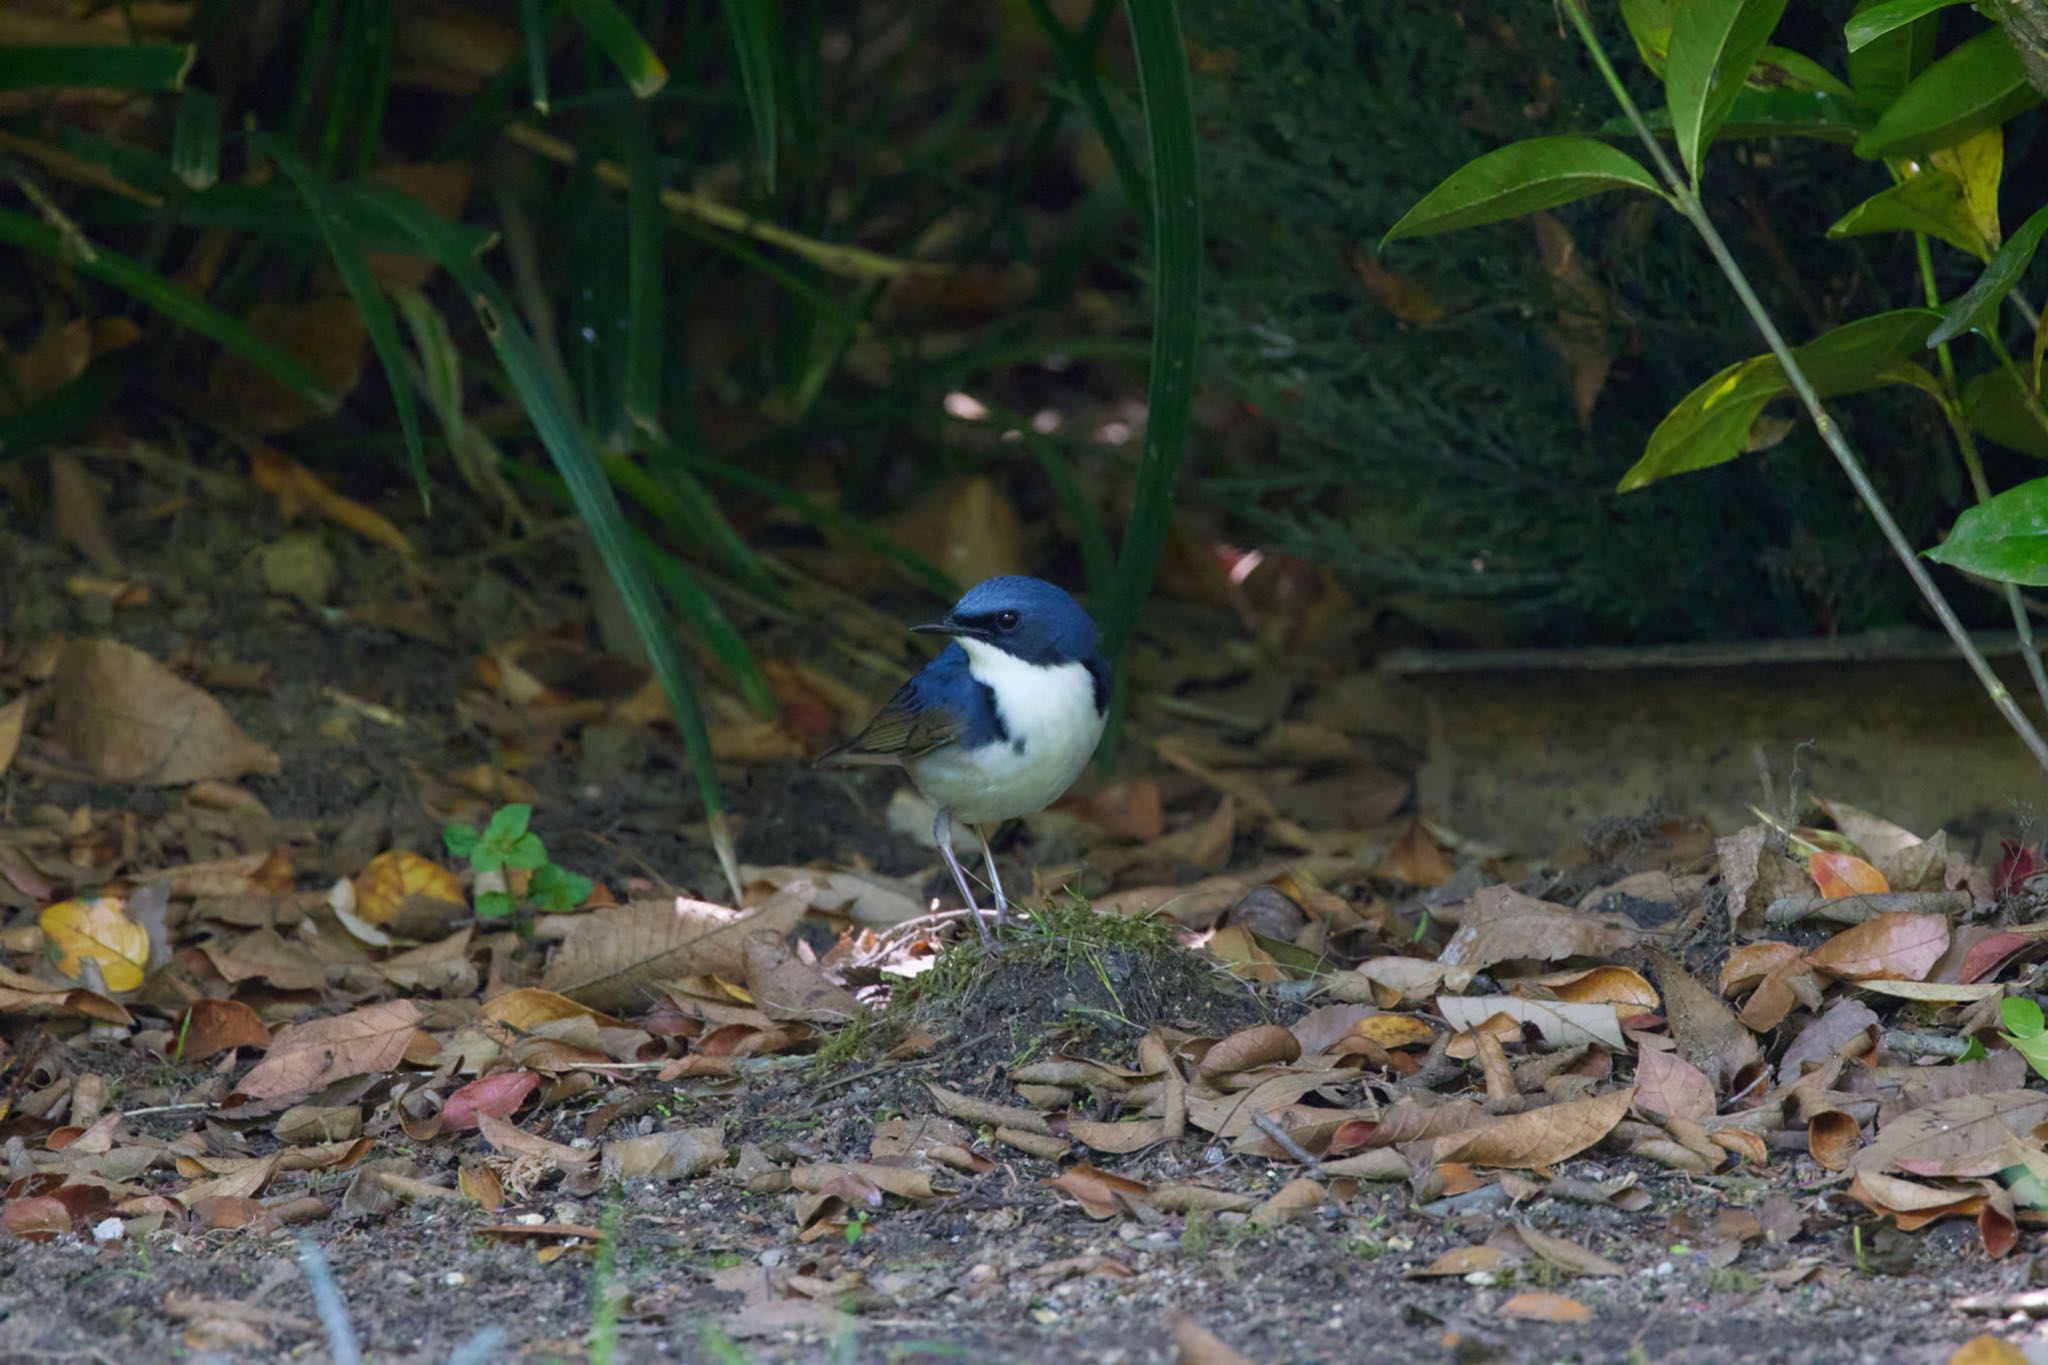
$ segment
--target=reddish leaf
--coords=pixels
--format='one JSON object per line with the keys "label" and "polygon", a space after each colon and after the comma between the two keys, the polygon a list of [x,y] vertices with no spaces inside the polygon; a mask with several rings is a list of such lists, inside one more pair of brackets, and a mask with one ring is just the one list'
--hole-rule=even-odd
{"label": "reddish leaf", "polygon": [[192,1003],[182,1028],[178,1059],[185,1062],[203,1061],[231,1048],[242,1047],[268,1047],[272,1036],[251,1007],[238,1001],[203,998]]}
{"label": "reddish leaf", "polygon": [[463,1131],[478,1127],[480,1114],[500,1119],[509,1118],[537,1088],[541,1077],[537,1073],[523,1070],[495,1073],[466,1084],[449,1096],[442,1111],[444,1126],[449,1131]]}
{"label": "reddish leaf", "polygon": [[10,1202],[0,1213],[0,1226],[13,1235],[27,1241],[46,1242],[71,1231],[72,1224],[71,1213],[59,1199],[47,1196],[35,1196]]}
{"label": "reddish leaf", "polygon": [[1965,955],[1958,974],[1960,982],[1966,984],[1974,983],[1994,974],[2011,958],[2021,951],[2039,944],[2042,940],[2037,936],[2001,932],[1992,934],[1971,945]]}
{"label": "reddish leaf", "polygon": [[1845,853],[1818,852],[1810,856],[1808,869],[1823,896],[1830,899],[1886,893],[1891,889],[1883,874],[1865,860]]}
{"label": "reddish leaf", "polygon": [[2018,841],[2001,841],[2002,856],[1994,878],[1994,891],[2001,896],[2011,892],[2042,870],[2041,860],[2032,848]]}
{"label": "reddish leaf", "polygon": [[1676,1054],[1645,1048],[1638,1058],[1636,1076],[1636,1102],[1638,1106],[1670,1118],[1697,1120],[1712,1115],[1716,1108],[1713,1084],[1703,1072]]}

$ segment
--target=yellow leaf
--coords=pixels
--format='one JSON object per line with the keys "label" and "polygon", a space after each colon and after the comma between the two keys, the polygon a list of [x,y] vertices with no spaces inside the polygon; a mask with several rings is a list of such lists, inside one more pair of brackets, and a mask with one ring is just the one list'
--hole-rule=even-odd
{"label": "yellow leaf", "polygon": [[40,926],[57,955],[57,969],[71,978],[83,980],[84,961],[95,962],[108,990],[118,993],[135,989],[142,983],[149,956],[148,931],[124,915],[122,900],[112,897],[67,900],[47,907],[40,914]]}
{"label": "yellow leaf", "polygon": [[356,915],[368,924],[379,926],[391,923],[409,898],[416,896],[462,906],[466,901],[459,881],[453,872],[422,856],[400,849],[376,855],[356,880]]}

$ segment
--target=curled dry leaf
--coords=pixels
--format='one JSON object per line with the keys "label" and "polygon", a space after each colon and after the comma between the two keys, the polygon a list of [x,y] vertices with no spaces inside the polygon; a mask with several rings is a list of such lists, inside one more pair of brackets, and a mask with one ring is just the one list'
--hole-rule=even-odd
{"label": "curled dry leaf", "polygon": [[1525,1220],[1516,1224],[1516,1232],[1524,1243],[1544,1261],[1569,1274],[1590,1277],[1619,1277],[1626,1274],[1625,1267],[1569,1240],[1541,1232]]}
{"label": "curled dry leaf", "polygon": [[543,1139],[489,1114],[479,1112],[477,1116],[479,1130],[484,1138],[495,1149],[508,1155],[531,1157],[546,1161],[566,1171],[573,1171],[588,1165],[599,1156],[597,1151],[572,1147]]}
{"label": "curled dry leaf", "polygon": [[1810,855],[1808,862],[1808,870],[1823,897],[1830,899],[1882,894],[1891,891],[1890,884],[1879,870],[1863,859],[1847,853],[1823,851]]}
{"label": "curled dry leaf", "polygon": [[452,871],[427,858],[405,850],[391,850],[373,857],[354,881],[356,916],[371,926],[388,926],[398,919],[408,900],[419,898],[459,909],[467,904],[460,881]]}
{"label": "curled dry leaf", "polygon": [[1650,956],[1664,999],[1667,1017],[1680,1054],[1716,1083],[1717,1092],[1733,1076],[1759,1060],[1760,1050],[1754,1036],[1714,992],[1698,982],[1682,964],[1661,949],[1651,949]]}
{"label": "curled dry leaf", "polygon": [[1148,1194],[1148,1186],[1101,1170],[1084,1162],[1040,1183],[1063,1192],[1074,1198],[1089,1217],[1100,1221],[1116,1217],[1133,1209]]}
{"label": "curled dry leaf", "polygon": [[1250,1221],[1257,1226],[1273,1226],[1305,1216],[1320,1208],[1329,1195],[1327,1189],[1317,1181],[1305,1178],[1297,1178],[1290,1181],[1256,1208],[1250,1215]]}
{"label": "curled dry leaf", "polygon": [[150,952],[148,930],[125,915],[123,902],[117,896],[69,900],[43,908],[38,918],[45,938],[55,951],[57,969],[69,978],[90,984],[87,973],[95,971],[106,989],[117,994],[133,990],[142,985]]}
{"label": "curled dry leaf", "polygon": [[443,1126],[450,1131],[463,1131],[478,1127],[482,1116],[508,1120],[538,1087],[541,1078],[536,1072],[519,1070],[494,1073],[465,1084],[449,1095],[442,1109]]}
{"label": "curled dry leaf", "polygon": [[1498,1311],[1504,1316],[1521,1320],[1556,1323],[1578,1323],[1591,1321],[1594,1315],[1588,1307],[1569,1297],[1541,1291],[1524,1291],[1502,1302]]}
{"label": "curled dry leaf", "polygon": [[1551,1105],[1494,1121],[1470,1134],[1450,1139],[1437,1154],[1438,1161],[1459,1161],[1476,1166],[1529,1168],[1555,1165],[1600,1141],[1622,1120],[1634,1096],[1632,1087],[1587,1099]]}
{"label": "curled dry leaf", "polygon": [[275,752],[248,739],[213,697],[179,678],[140,650],[109,640],[73,640],[63,648],[54,680],[55,710],[52,733],[77,761],[104,780],[137,785],[180,786],[208,779],[228,780],[253,771],[276,775],[282,768]]}
{"label": "curled dry leaf", "polygon": [[602,1010],[640,1007],[659,994],[660,983],[686,977],[711,976],[736,981],[746,974],[745,945],[749,934],[764,930],[786,935],[805,912],[804,892],[792,885],[756,909],[746,912],[687,898],[634,902],[576,916],[543,976],[543,987]]}
{"label": "curled dry leaf", "polygon": [[1825,1169],[1836,1172],[1846,1170],[1861,1146],[1861,1126],[1853,1116],[1840,1110],[1825,1110],[1810,1115],[1808,1119],[1808,1153]]}
{"label": "curled dry leaf", "polygon": [[1190,1317],[1174,1311],[1168,1318],[1168,1327],[1174,1342],[1176,1365],[1252,1365],[1250,1358],[1230,1347],[1212,1332]]}
{"label": "curled dry leaf", "polygon": [[1536,978],[1536,983],[1552,991],[1559,999],[1574,1003],[1609,1004],[1622,1008],[1624,1012],[1657,1010],[1661,1003],[1658,993],[1644,977],[1630,968],[1611,963],[1586,969],[1550,973]]}
{"label": "curled dry leaf", "polygon": [[723,1125],[715,1125],[673,1130],[605,1143],[601,1158],[603,1174],[610,1180],[645,1178],[670,1180],[690,1178],[724,1165],[727,1155]]}
{"label": "curled dry leaf", "polygon": [[347,1077],[393,1070],[400,1064],[419,1032],[420,1012],[411,1001],[402,999],[377,1003],[340,1016],[287,1026],[275,1035],[265,1058],[240,1081],[238,1092],[257,1100],[300,1094]]}
{"label": "curled dry leaf", "polygon": [[1921,981],[1947,950],[1951,933],[1948,919],[1942,915],[1891,912],[1870,918],[1833,936],[1805,956],[1808,963],[1831,974],[1853,980],[1885,978]]}
{"label": "curled dry leaf", "polygon": [[1237,1032],[1217,1042],[1207,1051],[1197,1069],[1197,1075],[1205,1079],[1212,1079],[1275,1063],[1287,1063],[1297,1060],[1302,1054],[1300,1042],[1291,1030],[1278,1025],[1256,1025]]}

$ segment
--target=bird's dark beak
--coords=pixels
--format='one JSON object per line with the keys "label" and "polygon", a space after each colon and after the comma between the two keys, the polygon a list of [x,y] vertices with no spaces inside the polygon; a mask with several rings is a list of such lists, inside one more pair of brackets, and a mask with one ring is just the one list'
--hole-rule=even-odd
{"label": "bird's dark beak", "polygon": [[983,628],[949,618],[939,622],[915,625],[909,628],[912,632],[960,638],[983,640],[989,638],[989,632]]}

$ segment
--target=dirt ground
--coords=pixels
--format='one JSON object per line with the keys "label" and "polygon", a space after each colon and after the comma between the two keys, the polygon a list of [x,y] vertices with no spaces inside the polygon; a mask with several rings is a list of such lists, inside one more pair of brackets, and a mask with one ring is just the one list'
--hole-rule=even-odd
{"label": "dirt ground", "polygon": [[[1631,1175],[1647,1201],[1632,1211],[1537,1193],[1521,1206],[1452,1197],[1418,1205],[1406,1185],[1339,1182],[1309,1215],[1268,1227],[1234,1216],[1158,1213],[1094,1219],[1048,1182],[1059,1165],[984,1142],[991,1169],[957,1175],[945,1197],[885,1206],[806,1241],[793,1192],[756,1193],[743,1166],[684,1181],[579,1182],[540,1177],[491,1214],[460,1198],[359,1198],[361,1170],[287,1173],[267,1193],[272,1202],[311,1195],[318,1213],[266,1232],[167,1225],[142,1240],[0,1240],[0,1360],[332,1359],[297,1252],[301,1236],[323,1247],[370,1361],[450,1361],[487,1328],[504,1334],[488,1359],[584,1360],[614,1335],[617,1361],[1216,1360],[1174,1332],[1183,1314],[1253,1361],[1944,1361],[1979,1331],[2027,1342],[2026,1316],[1963,1312],[1964,1298],[2021,1293],[2047,1281],[2034,1231],[2006,1258],[1989,1260],[1967,1218],[1903,1236],[1844,1197],[1844,1179],[1789,1151],[1760,1173],[1696,1178],[1630,1157],[1576,1157],[1548,1174],[1590,1184]],[[322,533],[351,608],[417,593],[434,630],[268,594],[250,584],[252,551],[289,533],[253,496],[231,512],[149,523],[131,568],[152,599],[133,609],[69,591],[70,551],[24,535],[0,546],[8,636],[104,633],[205,674],[216,664],[258,665],[261,685],[219,693],[245,730],[280,754],[279,775],[246,779],[267,813],[266,836],[293,845],[299,886],[319,887],[390,846],[435,852],[444,811],[436,776],[483,756],[483,727],[461,718],[464,679],[482,645],[552,619],[543,564],[404,585],[383,552],[332,530]],[[1182,1019],[1215,1029],[1299,1018],[1309,1006],[1286,989],[1210,985],[1213,969],[1172,948],[1139,998],[1110,990],[1098,955],[1061,974],[1016,954],[998,959],[960,996],[915,1018],[933,1036],[922,1054],[888,1060],[886,1036],[831,1063],[807,1056],[751,1058],[735,1078],[605,1085],[527,1122],[558,1143],[721,1124],[728,1143],[783,1163],[865,1160],[878,1123],[932,1114],[928,1083],[1013,1103],[1006,1070],[1017,1058],[1069,1049],[1109,1056],[1134,1045],[1103,1018]],[[616,763],[565,743],[537,749],[520,769],[554,857],[623,886],[638,877],[715,894],[717,867],[693,829],[701,813],[667,733]],[[792,760],[736,767],[731,792],[743,862],[830,861],[935,877],[927,855],[879,821],[890,779],[863,779],[866,810]],[[209,1084],[211,1065],[149,1060],[123,1038],[73,1034],[69,1042],[143,1128],[170,1139],[193,1127],[177,1098]],[[1190,1136],[1099,1165],[1146,1183],[1185,1180],[1265,1197],[1302,1172]],[[144,830],[178,803],[173,793],[90,782],[34,762],[4,777],[8,819],[81,807],[133,816]],[[1502,1270],[1421,1280],[1411,1272],[1520,1223],[1575,1242],[1622,1267],[1620,1277],[1575,1278],[1527,1259]],[[467,1150],[463,1140],[414,1141],[391,1122],[373,1131],[377,1168],[449,1187]],[[1502,1304],[1521,1291],[1569,1293],[1591,1320],[1558,1324],[1503,1316]],[[1716,1235],[1716,1216],[1773,1202],[1778,1239]],[[485,1233],[519,1219],[604,1229],[604,1243]],[[265,1136],[207,1117],[205,1130],[224,1147],[261,1151]],[[32,1127],[9,1120],[6,1153],[16,1175],[28,1173]],[[131,870],[192,853],[142,846]],[[1229,865],[1256,863],[1265,850],[1240,836]]]}

